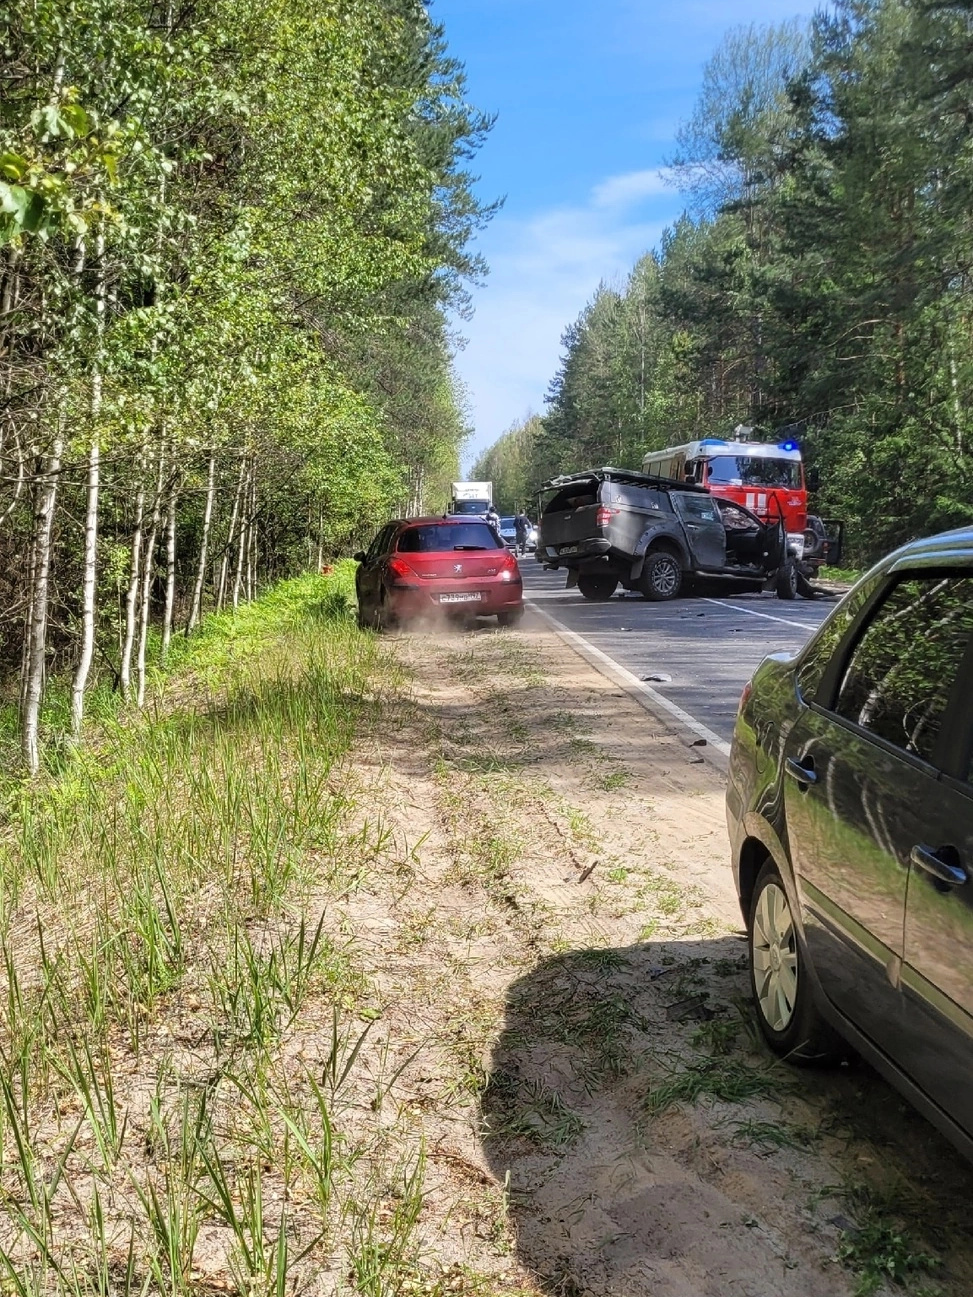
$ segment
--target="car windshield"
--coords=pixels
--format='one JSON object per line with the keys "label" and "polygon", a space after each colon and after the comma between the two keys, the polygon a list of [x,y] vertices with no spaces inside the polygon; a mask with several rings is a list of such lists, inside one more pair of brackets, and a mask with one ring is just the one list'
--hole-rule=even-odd
{"label": "car windshield", "polygon": [[800,465],[798,461],[759,456],[731,455],[719,455],[708,460],[707,485],[801,488]]}
{"label": "car windshield", "polygon": [[468,515],[481,515],[486,513],[490,501],[476,499],[478,500],[458,500],[454,502],[453,508],[453,512],[457,514]]}
{"label": "car windshield", "polygon": [[492,529],[484,522],[428,524],[412,527],[402,532],[398,539],[397,550],[404,553],[425,553],[458,549],[472,549],[491,550],[503,547]]}

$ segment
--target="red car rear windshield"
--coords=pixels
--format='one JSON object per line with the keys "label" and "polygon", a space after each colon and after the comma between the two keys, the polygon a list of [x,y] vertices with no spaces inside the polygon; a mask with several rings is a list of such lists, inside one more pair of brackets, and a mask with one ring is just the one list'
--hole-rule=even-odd
{"label": "red car rear windshield", "polygon": [[494,550],[504,548],[503,543],[486,523],[478,522],[429,524],[407,529],[400,534],[397,545],[398,552],[410,553],[448,551],[459,549]]}

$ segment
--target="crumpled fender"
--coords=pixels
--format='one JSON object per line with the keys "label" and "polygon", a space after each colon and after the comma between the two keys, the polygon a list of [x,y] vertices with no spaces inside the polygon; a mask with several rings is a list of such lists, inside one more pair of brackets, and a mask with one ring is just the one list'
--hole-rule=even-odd
{"label": "crumpled fender", "polygon": [[649,527],[645,530],[635,548],[630,576],[630,580],[634,583],[641,577],[645,556],[654,541],[662,537],[673,544],[678,549],[681,565],[684,571],[691,570],[692,564],[687,549],[681,538],[671,528],[664,526]]}

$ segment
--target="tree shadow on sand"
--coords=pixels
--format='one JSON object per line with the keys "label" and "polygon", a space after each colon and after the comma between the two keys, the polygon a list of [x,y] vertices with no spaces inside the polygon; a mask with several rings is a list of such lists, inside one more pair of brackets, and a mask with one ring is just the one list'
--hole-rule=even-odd
{"label": "tree shadow on sand", "polygon": [[838,1190],[813,1194],[870,1164],[889,1180],[920,1193],[929,1224],[972,1184],[968,1167],[864,1064],[833,1072],[797,1071],[773,1058],[758,1040],[750,1017],[744,943],[729,936],[576,951],[548,958],[510,987],[503,1030],[494,1047],[483,1105],[483,1145],[490,1169],[507,1191],[520,1260],[549,1297],[839,1297],[853,1292],[855,1280],[833,1261],[841,1241],[842,1212],[854,1211]]}

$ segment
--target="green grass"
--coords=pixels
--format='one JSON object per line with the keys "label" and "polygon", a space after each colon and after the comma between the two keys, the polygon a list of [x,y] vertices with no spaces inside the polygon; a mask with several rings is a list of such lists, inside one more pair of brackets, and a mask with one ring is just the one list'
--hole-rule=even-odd
{"label": "green grass", "polygon": [[939,1268],[939,1259],[924,1251],[905,1229],[892,1222],[868,1216],[853,1230],[843,1232],[836,1251],[837,1260],[856,1275],[855,1297],[871,1297],[889,1283],[902,1287],[912,1288],[914,1278],[934,1274]]}
{"label": "green grass", "polygon": [[675,1106],[685,1104],[694,1105],[705,1099],[723,1102],[740,1102],[757,1097],[772,1097],[779,1094],[786,1084],[778,1069],[771,1067],[754,1067],[738,1057],[720,1056],[695,1060],[683,1069],[652,1086],[645,1100],[646,1110],[655,1117]]}
{"label": "green grass", "polygon": [[751,1118],[730,1123],[733,1143],[740,1146],[752,1147],[761,1152],[768,1153],[781,1149],[802,1149],[808,1147],[812,1138],[810,1133],[783,1122],[773,1122]]}
{"label": "green grass", "polygon": [[820,569],[820,578],[823,580],[837,582],[852,585],[857,582],[864,573],[865,569],[845,568],[826,566]]}
{"label": "green grass", "polygon": [[942,1291],[934,1280],[943,1265],[922,1236],[924,1218],[928,1222],[928,1203],[915,1197],[905,1186],[878,1187],[867,1183],[850,1182],[836,1191],[848,1206],[855,1223],[840,1232],[835,1258],[855,1276],[855,1297],[869,1297],[891,1286],[915,1297],[934,1297]]}
{"label": "green grass", "polygon": [[[26,782],[8,759],[0,771],[0,1155],[0,1289],[24,1295],[195,1292],[194,1247],[204,1224],[222,1224],[229,1246],[218,1282],[242,1292],[292,1292],[314,1251],[344,1251],[361,1293],[394,1291],[396,1268],[412,1266],[423,1162],[406,1140],[397,1167],[385,1153],[385,1176],[399,1176],[399,1204],[390,1219],[384,1210],[385,1185],[362,1183],[355,1168],[362,1150],[341,1131],[342,1116],[356,1104],[376,1111],[402,1069],[372,1032],[378,1013],[351,940],[328,921],[331,906],[392,850],[388,831],[361,802],[344,764],[355,738],[388,704],[399,677],[374,636],[354,626],[347,564],[331,579],[312,576],[285,583],[235,614],[209,618],[191,639],[178,637],[141,713],[95,694],[84,747],[72,749],[55,741],[66,694],[54,685],[44,717],[50,759],[40,780]],[[304,1062],[304,1037],[317,1043]]]}

